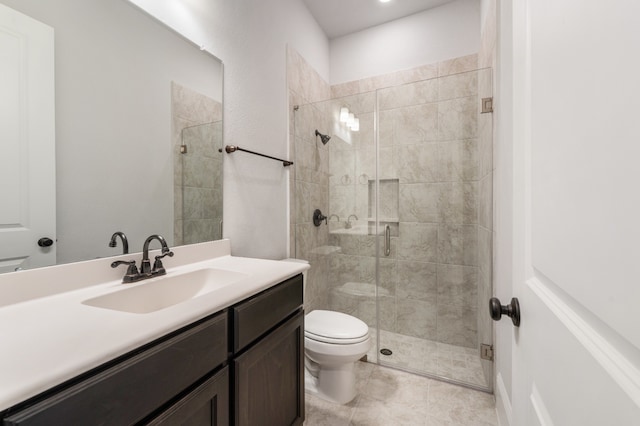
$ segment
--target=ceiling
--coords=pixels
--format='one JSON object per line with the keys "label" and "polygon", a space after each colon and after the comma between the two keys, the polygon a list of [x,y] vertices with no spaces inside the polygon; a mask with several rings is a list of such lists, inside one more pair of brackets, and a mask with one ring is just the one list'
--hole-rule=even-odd
{"label": "ceiling", "polygon": [[313,16],[330,39],[342,36],[426,10],[449,2],[454,0],[391,0],[386,3],[382,3],[378,0],[303,0]]}

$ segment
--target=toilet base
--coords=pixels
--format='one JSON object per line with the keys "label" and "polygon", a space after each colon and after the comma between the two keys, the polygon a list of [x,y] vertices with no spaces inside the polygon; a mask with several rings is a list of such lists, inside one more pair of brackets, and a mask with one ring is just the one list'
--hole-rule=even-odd
{"label": "toilet base", "polygon": [[347,404],[355,398],[356,394],[355,367],[355,362],[349,362],[345,364],[337,365],[323,366],[317,370],[317,377],[310,372],[308,368],[305,368],[305,391],[311,394],[333,403],[342,404]]}

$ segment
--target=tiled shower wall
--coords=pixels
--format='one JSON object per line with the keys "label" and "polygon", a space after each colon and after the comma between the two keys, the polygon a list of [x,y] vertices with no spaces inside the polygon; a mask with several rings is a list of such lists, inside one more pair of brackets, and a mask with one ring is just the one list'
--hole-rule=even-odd
{"label": "tiled shower wall", "polygon": [[[390,256],[380,258],[379,325],[381,329],[435,341],[474,348],[478,343],[478,284],[479,276],[478,227],[481,208],[480,191],[481,179],[478,131],[478,83],[484,71],[478,71],[477,55],[472,55],[431,66],[332,87],[334,97],[345,92],[351,95],[332,101],[332,111],[344,104],[361,117],[359,134],[350,144],[339,140],[330,142],[330,214],[337,213],[344,222],[348,214],[356,214],[360,220],[347,231],[346,223],[332,223],[329,245],[341,247],[341,252],[333,255],[331,261],[332,308],[354,314],[375,327],[375,300],[373,290],[375,282],[375,238],[371,218],[372,207],[371,182],[376,173],[373,121],[376,92],[356,93],[378,87],[379,137],[380,220],[382,226],[389,224],[392,236]],[[345,285],[360,288],[358,296],[350,297],[348,291],[343,291]]]}
{"label": "tiled shower wall", "polygon": [[291,201],[290,224],[290,256],[310,261],[311,268],[308,272],[305,286],[304,305],[307,312],[317,309],[328,309],[328,283],[329,269],[328,226],[315,227],[312,222],[313,210],[320,209],[324,214],[328,213],[329,179],[329,148],[316,140],[315,133],[316,128],[323,133],[329,133],[328,116],[314,103],[330,98],[330,87],[309,64],[293,49],[287,48],[287,77],[289,97],[289,135],[290,157],[294,162],[294,166],[290,167],[290,197]]}
{"label": "tiled shower wall", "polygon": [[[174,164],[174,245],[181,245],[214,240],[222,238],[220,224],[222,220],[222,155],[218,150],[222,145],[222,104],[214,100],[172,81],[172,104]],[[179,147],[184,144],[188,151],[182,154]]]}

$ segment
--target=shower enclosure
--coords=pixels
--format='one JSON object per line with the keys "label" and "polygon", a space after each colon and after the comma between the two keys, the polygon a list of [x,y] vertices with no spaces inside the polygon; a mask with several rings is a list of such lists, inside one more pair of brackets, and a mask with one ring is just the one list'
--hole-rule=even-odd
{"label": "shower enclosure", "polygon": [[[490,391],[492,386],[492,360],[481,360],[481,354],[489,355],[493,340],[491,320],[486,306],[491,295],[492,227],[492,114],[481,110],[482,100],[492,96],[491,69],[473,69],[324,101],[298,105],[293,112],[293,144],[295,167],[292,179],[292,253],[311,262],[305,297],[306,310],[331,309],[356,316],[368,324],[375,343],[367,357],[369,361]],[[340,118],[346,109],[360,122],[356,131]],[[329,219],[318,226],[312,223],[314,209],[320,209]],[[332,137],[325,146],[315,134],[315,129]]]}

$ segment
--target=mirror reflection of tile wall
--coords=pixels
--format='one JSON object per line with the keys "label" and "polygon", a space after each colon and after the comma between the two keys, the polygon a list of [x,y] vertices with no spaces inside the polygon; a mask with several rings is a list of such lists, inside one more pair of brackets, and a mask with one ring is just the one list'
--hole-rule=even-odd
{"label": "mirror reflection of tile wall", "polygon": [[[174,161],[174,240],[176,245],[190,244],[221,239],[222,203],[222,153],[218,152],[222,145],[222,104],[177,83],[172,82],[172,105]],[[186,153],[181,148],[182,146],[186,147]]]}

